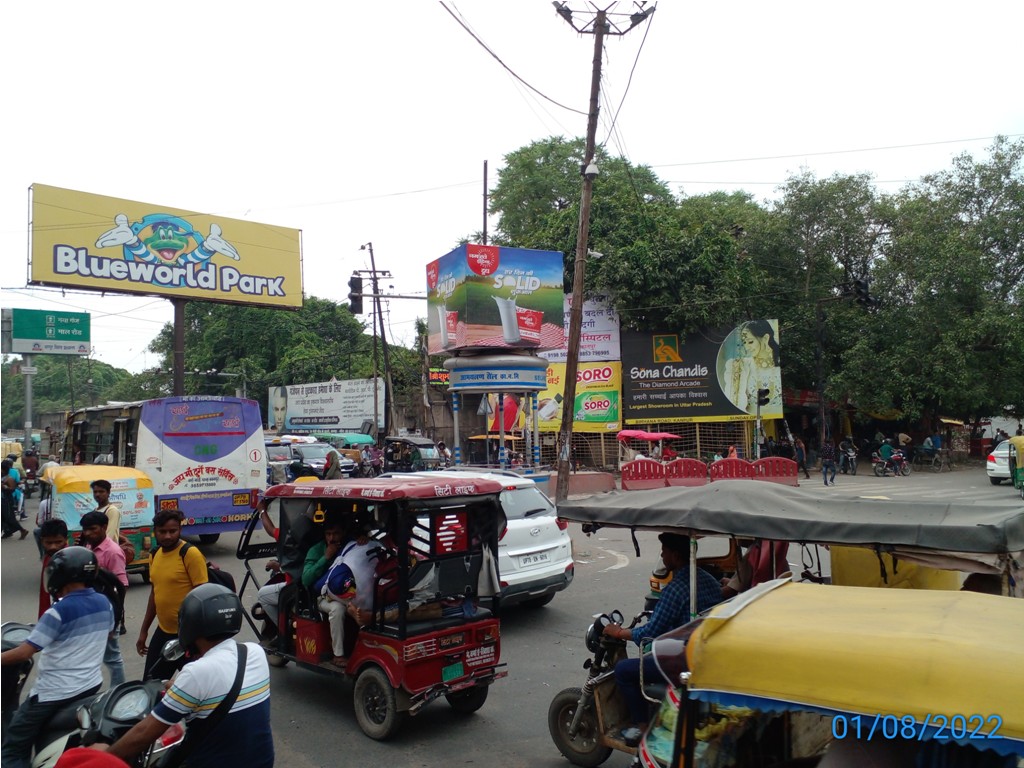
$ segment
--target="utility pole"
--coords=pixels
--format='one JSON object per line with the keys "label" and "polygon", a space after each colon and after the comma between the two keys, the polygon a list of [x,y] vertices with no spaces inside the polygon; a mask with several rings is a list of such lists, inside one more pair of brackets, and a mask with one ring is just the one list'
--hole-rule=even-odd
{"label": "utility pole", "polygon": [[599,9],[592,20],[580,26],[576,24],[572,10],[568,8],[568,3],[555,1],[554,5],[557,13],[579,33],[594,35],[594,49],[585,151],[581,169],[583,179],[575,258],[567,348],[564,402],[559,437],[557,469],[556,503],[565,501],[568,495],[571,457],[571,441],[573,427],[583,308],[585,268],[587,259],[593,182],[598,174],[598,167],[594,162],[604,38],[608,35],[622,35],[650,17],[656,6],[628,15],[631,25],[621,30],[615,17],[628,16]]}
{"label": "utility pole", "polygon": [[[393,392],[391,373],[390,352],[386,341],[378,281],[380,274],[376,269],[372,242],[361,246],[361,250],[368,250],[371,264],[371,277],[374,306],[374,320],[378,327],[384,364],[385,400],[385,424],[384,435],[391,434],[392,422]],[[376,380],[373,386],[376,393]]]}

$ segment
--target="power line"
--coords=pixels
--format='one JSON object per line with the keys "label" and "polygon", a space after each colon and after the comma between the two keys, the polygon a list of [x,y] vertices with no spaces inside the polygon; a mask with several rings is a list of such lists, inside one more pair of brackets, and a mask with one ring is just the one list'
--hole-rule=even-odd
{"label": "power line", "polygon": [[615,112],[611,122],[608,135],[602,145],[606,144],[616,126],[618,117],[630,88],[631,84],[639,59],[641,53],[650,30],[652,22],[648,20],[642,39],[628,77],[627,83],[618,107]]}
{"label": "power line", "polygon": [[[914,143],[910,144],[816,152],[807,152],[783,155],[699,161],[661,164],[653,164],[649,167],[656,168],[704,165],[791,159],[816,156],[881,151],[972,142],[992,140],[1000,136],[986,136],[973,138]],[[1004,135],[1004,138],[1016,138],[1024,136],[1024,133]]]}
{"label": "power line", "polygon": [[546,100],[563,109],[585,116],[589,113],[565,105],[549,97],[526,81],[513,70],[492,50],[460,19],[448,7],[443,0],[439,0],[439,3],[466,32],[485,50],[508,72],[520,82],[532,91]]}

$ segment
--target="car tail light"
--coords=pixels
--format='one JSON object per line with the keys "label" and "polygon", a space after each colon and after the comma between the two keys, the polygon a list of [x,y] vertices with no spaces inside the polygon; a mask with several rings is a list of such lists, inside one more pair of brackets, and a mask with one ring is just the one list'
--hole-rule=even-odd
{"label": "car tail light", "polygon": [[996,463],[996,458],[994,454],[995,453],[990,453],[987,458],[987,461],[992,463]]}
{"label": "car tail light", "polygon": [[563,531],[567,530],[568,526],[568,522],[561,518],[556,518],[556,522],[559,529]]}
{"label": "car tail light", "polygon": [[502,530],[499,536],[499,543],[504,538],[508,531],[508,527],[506,525]]}
{"label": "car tail light", "polygon": [[574,570],[574,563],[571,562],[566,566],[565,571],[567,573]]}

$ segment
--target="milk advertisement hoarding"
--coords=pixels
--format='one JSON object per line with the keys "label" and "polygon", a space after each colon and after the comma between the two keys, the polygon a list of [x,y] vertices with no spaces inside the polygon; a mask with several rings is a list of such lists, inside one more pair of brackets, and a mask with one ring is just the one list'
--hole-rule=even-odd
{"label": "milk advertisement hoarding", "polygon": [[[299,434],[317,432],[360,432],[364,421],[373,421],[374,411],[374,379],[358,379],[341,381],[335,380],[322,382],[271,387],[268,393],[268,426],[279,434],[288,433]],[[379,377],[376,381],[377,397],[378,428],[384,428],[385,392],[383,379]]]}
{"label": "milk advertisement hoarding", "polygon": [[767,419],[782,418],[782,395],[778,320],[758,319],[723,328],[687,335],[676,333],[622,331],[622,396],[624,422],[630,425],[750,420],[756,419],[758,390],[767,390],[767,403],[760,408],[760,417]]}
{"label": "milk advertisement hoarding", "polygon": [[426,269],[428,292],[428,350],[430,354],[443,354],[457,350],[484,349],[499,351],[509,349],[556,350],[564,345],[563,310],[563,255],[556,252],[471,244],[464,244],[444,256],[429,263]]}
{"label": "milk advertisement hoarding", "polygon": [[253,222],[36,184],[32,185],[31,258],[30,283],[120,293],[131,293],[295,309],[302,308],[301,231]]}
{"label": "milk advertisement hoarding", "polygon": [[[573,409],[573,432],[617,432],[622,426],[621,403],[621,364],[616,362],[581,362],[578,367],[576,393]],[[566,364],[562,363],[550,363],[547,372],[548,387],[538,395],[539,430],[545,432],[558,432],[561,427],[562,411],[567,405],[564,400]]]}
{"label": "milk advertisement hoarding", "polygon": [[[579,356],[579,362],[619,361],[621,358],[619,317],[612,304],[610,297],[603,294],[586,299],[583,304]],[[567,348],[563,345],[560,349],[545,351],[540,355],[553,363],[565,363],[567,358]],[[569,327],[572,296],[566,294],[563,308],[564,326],[567,333]]]}

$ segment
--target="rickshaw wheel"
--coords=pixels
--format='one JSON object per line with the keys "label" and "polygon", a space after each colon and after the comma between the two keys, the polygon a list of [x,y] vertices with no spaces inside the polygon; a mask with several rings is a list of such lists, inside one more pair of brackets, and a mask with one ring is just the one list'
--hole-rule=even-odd
{"label": "rickshaw wheel", "polygon": [[594,709],[590,708],[582,714],[575,738],[569,732],[582,692],[580,688],[568,688],[557,694],[549,705],[548,720],[549,732],[560,753],[573,764],[585,768],[595,768],[605,762],[611,754],[612,748],[600,744],[599,739],[600,735],[599,726]]}
{"label": "rickshaw wheel", "polygon": [[354,687],[354,707],[357,721],[362,731],[371,738],[377,740],[386,740],[397,732],[405,713],[398,711],[395,691],[385,673],[379,667],[371,666],[359,674]]}
{"label": "rickshaw wheel", "polygon": [[479,685],[468,689],[451,694],[447,694],[445,698],[453,710],[460,714],[472,714],[481,708],[487,700],[490,686]]}

